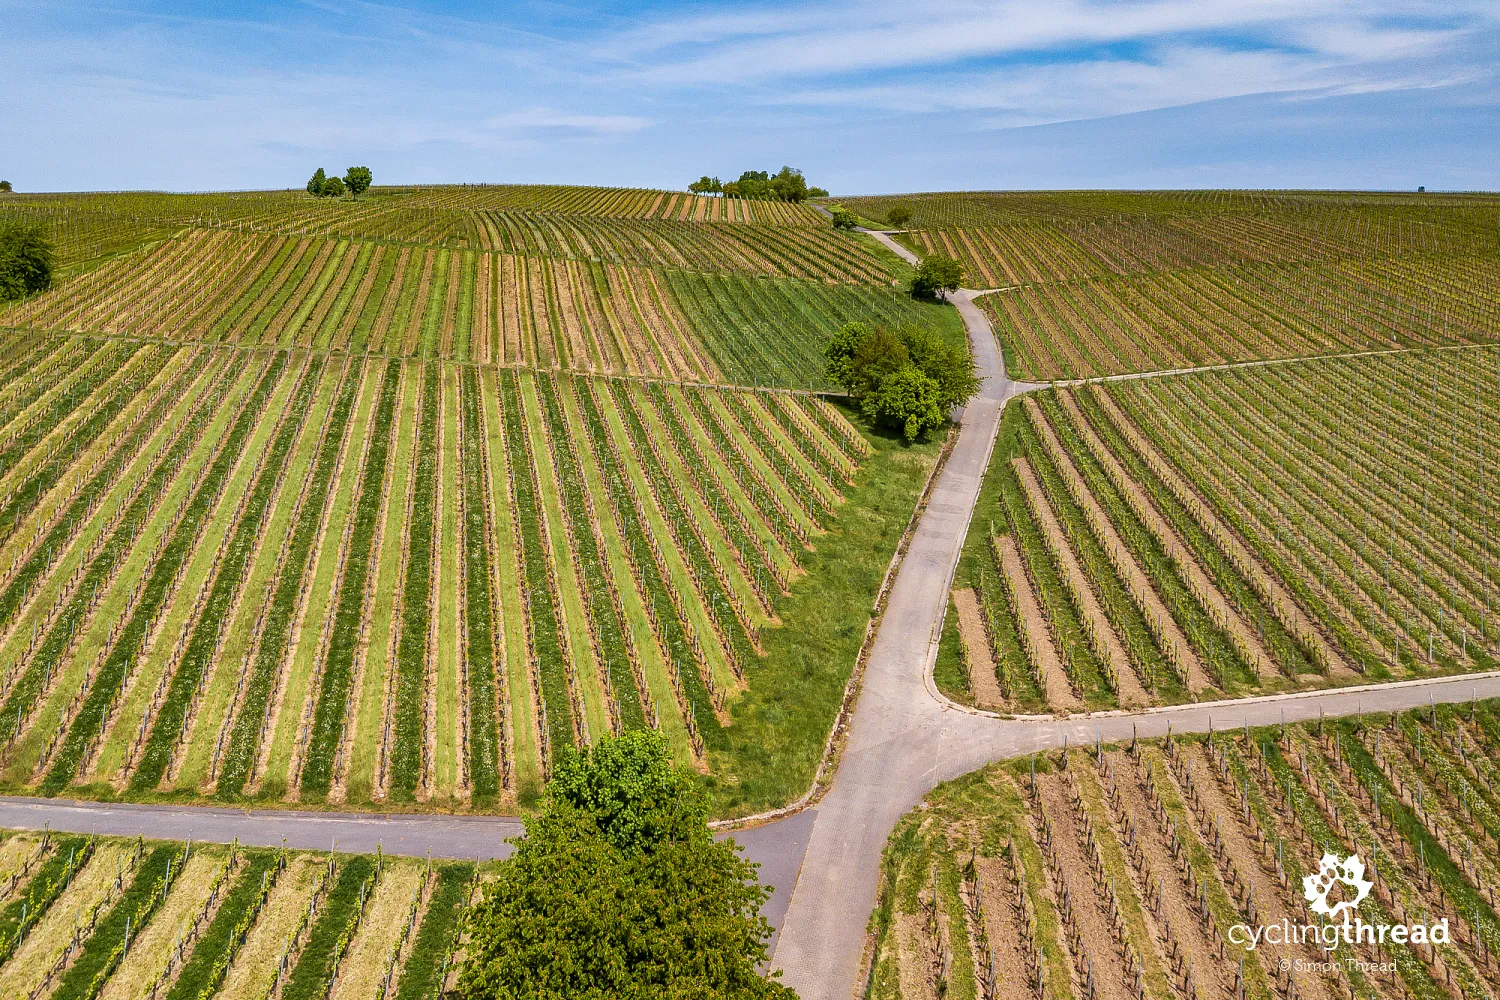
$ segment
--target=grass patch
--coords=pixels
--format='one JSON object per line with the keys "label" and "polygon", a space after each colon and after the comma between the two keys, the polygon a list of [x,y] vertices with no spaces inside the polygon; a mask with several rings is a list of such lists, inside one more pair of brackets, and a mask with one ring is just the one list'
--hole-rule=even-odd
{"label": "grass patch", "polygon": [[[403,582],[400,629],[395,651],[394,726],[389,748],[391,791],[399,797],[409,796],[419,782],[423,756],[425,683],[433,536],[436,525],[435,496],[437,449],[437,415],[441,393],[435,365],[424,372],[418,423],[411,520],[405,527],[407,538],[406,576]],[[392,496],[392,504],[401,500]]]}
{"label": "grass patch", "polygon": [[224,763],[216,788],[219,798],[239,796],[256,762],[274,686],[290,638],[296,604],[300,597],[303,572],[312,554],[332,476],[362,378],[362,367],[354,364],[347,373],[327,426],[323,443],[290,543],[288,556],[273,593],[272,604],[255,662],[251,668],[241,708],[224,754]]}
{"label": "grass patch", "polygon": [[48,855],[26,883],[22,892],[0,911],[0,964],[9,959],[31,928],[35,926],[55,900],[66,890],[73,877],[92,853],[93,845],[92,838],[72,837],[57,840]]}
{"label": "grass patch", "polygon": [[354,515],[345,569],[341,584],[300,785],[302,792],[325,796],[332,782],[335,759],[344,740],[353,668],[361,636],[367,578],[380,510],[390,442],[390,431],[400,383],[400,361],[388,361],[374,420]]}
{"label": "grass patch", "polygon": [[168,693],[158,713],[138,769],[132,777],[132,788],[154,788],[161,780],[186,723],[189,710],[218,647],[222,630],[230,626],[229,615],[261,535],[262,517],[270,504],[281,470],[300,431],[302,418],[311,403],[311,398],[322,373],[323,361],[314,358],[305,373],[288,417],[272,446],[253,486],[250,499],[238,523],[202,615],[189,640],[183,659],[170,683]]}
{"label": "grass patch", "polygon": [[896,435],[870,428],[854,412],[845,413],[860,424],[876,450],[844,493],[847,502],[836,510],[825,534],[814,537],[815,549],[801,554],[808,575],[794,582],[791,594],[776,600],[776,611],[784,626],[762,630],[761,640],[767,655],[746,660],[748,692],[731,705],[732,722],[708,754],[714,775],[705,779],[716,815],[742,815],[791,800],[805,791],[813,777],[864,637],[872,606],[896,546],[912,516],[913,505],[937,459],[942,444],[936,440],[907,445]]}
{"label": "grass patch", "polygon": [[75,1000],[97,996],[135,938],[164,899],[185,864],[185,853],[173,845],[164,844],[151,849],[138,865],[129,885],[109,912],[95,924],[93,932],[84,943],[81,952],[62,976],[56,990],[52,995],[53,1000]]}

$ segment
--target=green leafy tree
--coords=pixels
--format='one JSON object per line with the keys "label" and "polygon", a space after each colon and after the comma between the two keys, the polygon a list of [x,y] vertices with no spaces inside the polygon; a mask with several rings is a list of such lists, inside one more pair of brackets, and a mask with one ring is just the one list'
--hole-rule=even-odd
{"label": "green leafy tree", "polygon": [[743,172],[735,183],[738,195],[745,198],[762,199],[771,197],[770,176],[766,171],[747,171]]}
{"label": "green leafy tree", "polygon": [[0,222],[0,300],[16,299],[43,291],[50,287],[55,261],[54,247],[40,225],[15,222]]}
{"label": "green leafy tree", "polygon": [[911,290],[914,296],[920,298],[933,298],[957,289],[963,281],[964,273],[959,262],[949,257],[937,254],[924,257],[913,278]]}
{"label": "green leafy tree", "polygon": [[826,378],[851,392],[855,374],[854,356],[871,329],[865,322],[851,321],[838,329],[824,349]]}
{"label": "green leafy tree", "polygon": [[600,832],[617,848],[628,853],[648,851],[663,841],[690,841],[707,820],[687,773],[674,768],[666,743],[651,731],[630,731],[616,739],[606,739],[580,752],[572,751],[559,755],[548,790],[551,796],[591,815]]}
{"label": "green leafy tree", "polygon": [[351,166],[343,179],[343,184],[348,190],[355,200],[370,187],[372,182],[372,174],[369,168],[364,166]]}
{"label": "green leafy tree", "polygon": [[346,190],[344,181],[335,175],[326,179],[319,194],[324,197],[337,198],[343,196]]}
{"label": "green leafy tree", "polygon": [[875,389],[864,396],[861,406],[866,415],[878,423],[900,428],[905,438],[911,441],[942,425],[945,411],[940,404],[941,390],[937,382],[913,364],[907,363],[884,377]]}
{"label": "green leafy tree", "polygon": [[858,226],[858,220],[855,214],[847,208],[836,206],[831,211],[833,225],[836,229],[845,230],[852,230]]}
{"label": "green leafy tree", "polygon": [[883,325],[877,325],[861,338],[855,349],[850,362],[850,380],[847,387],[855,398],[861,399],[869,394],[877,391],[885,378],[908,364],[910,358],[906,347],[900,335]]}
{"label": "green leafy tree", "polygon": [[7,180],[0,180],[0,193],[9,193],[13,190],[11,182]]}
{"label": "green leafy tree", "polygon": [[913,209],[908,203],[898,202],[889,209],[886,214],[886,222],[894,228],[905,228],[913,217]]}
{"label": "green leafy tree", "polygon": [[756,884],[753,865],[739,857],[734,844],[715,842],[707,827],[705,808],[691,776],[673,766],[664,738],[652,731],[633,731],[582,750],[563,749],[540,814],[525,820],[526,834],[465,919],[470,934],[457,991],[470,1000],[684,1000],[701,997],[728,1000],[795,1000],[795,992],[756,972],[766,958],[770,927],[759,911],[768,891]]}
{"label": "green leafy tree", "polygon": [[807,192],[808,198],[825,198],[829,196],[829,190],[819,187],[810,187]]}
{"label": "green leafy tree", "polygon": [[936,383],[938,393],[937,404],[943,412],[964,404],[978,392],[982,385],[975,363],[966,342],[957,342],[943,338],[928,327],[909,325],[898,330],[898,337],[911,363]]}
{"label": "green leafy tree", "polygon": [[323,189],[327,181],[327,177],[323,168],[319,167],[308,181],[306,187],[307,192],[312,195],[319,197],[323,196]]}
{"label": "green leafy tree", "polygon": [[771,194],[779,200],[796,203],[804,201],[808,195],[808,187],[802,171],[788,166],[783,166],[774,177],[769,179],[768,184]]}
{"label": "green leafy tree", "polygon": [[825,349],[825,375],[859,401],[863,411],[874,423],[899,429],[911,441],[942,425],[946,412],[968,401],[982,384],[966,344],[948,342],[926,327],[908,326],[895,330],[853,321],[837,331]]}

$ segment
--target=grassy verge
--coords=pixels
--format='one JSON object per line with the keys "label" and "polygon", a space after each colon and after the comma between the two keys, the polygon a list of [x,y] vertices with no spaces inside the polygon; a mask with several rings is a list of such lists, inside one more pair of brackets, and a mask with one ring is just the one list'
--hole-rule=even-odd
{"label": "grassy verge", "polygon": [[716,814],[743,815],[797,798],[811,781],[863,641],[873,603],[896,546],[911,518],[913,506],[942,447],[937,439],[908,446],[896,436],[861,425],[876,450],[844,493],[847,502],[836,510],[825,534],[816,537],[814,550],[802,554],[807,574],[793,584],[791,594],[774,602],[783,626],[764,630],[761,639],[767,655],[746,660],[747,693],[731,705],[732,721],[708,755],[715,775],[706,779]]}

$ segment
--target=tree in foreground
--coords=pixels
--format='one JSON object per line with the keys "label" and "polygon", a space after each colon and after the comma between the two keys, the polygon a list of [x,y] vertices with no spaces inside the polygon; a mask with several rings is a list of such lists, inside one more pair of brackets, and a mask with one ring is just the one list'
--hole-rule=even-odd
{"label": "tree in foreground", "polygon": [[562,750],[540,814],[525,820],[526,834],[465,920],[470,936],[457,990],[469,1000],[565,1000],[796,1000],[794,991],[756,972],[766,957],[771,929],[759,910],[769,891],[756,884],[754,865],[740,858],[733,844],[715,842],[707,828],[705,807],[690,775],[673,766],[663,737],[653,731],[634,731],[581,750]]}
{"label": "tree in foreground", "polygon": [[913,209],[908,203],[898,202],[889,209],[886,214],[886,222],[894,228],[905,228],[913,217]]}
{"label": "tree in foreground", "polygon": [[934,254],[924,257],[913,278],[911,290],[914,296],[920,298],[934,298],[955,290],[961,285],[964,275],[962,267],[957,260],[941,255]]}
{"label": "tree in foreground", "polygon": [[15,222],[0,223],[0,301],[20,298],[43,291],[50,287],[55,260],[54,248],[40,225]]}
{"label": "tree in foreground", "polygon": [[982,385],[967,345],[949,343],[924,326],[903,326],[895,331],[854,321],[840,328],[825,350],[825,373],[829,379],[847,390],[860,404],[862,411],[875,423],[899,430],[907,440],[914,440],[941,426],[948,411],[968,401]]}
{"label": "tree in foreground", "polygon": [[351,166],[346,172],[342,182],[344,186],[355,200],[372,185],[372,173],[368,167],[362,166]]}
{"label": "tree in foreground", "polygon": [[841,206],[836,206],[831,209],[832,223],[836,229],[845,230],[852,230],[858,226],[858,219],[854,212]]}

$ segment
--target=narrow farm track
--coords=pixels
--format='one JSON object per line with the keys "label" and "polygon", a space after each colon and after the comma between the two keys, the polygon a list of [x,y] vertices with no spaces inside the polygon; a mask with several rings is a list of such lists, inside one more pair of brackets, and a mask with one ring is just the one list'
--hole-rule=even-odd
{"label": "narrow farm track", "polygon": [[[936,785],[996,760],[1079,743],[1184,732],[1383,711],[1500,695],[1500,674],[1483,674],[1059,719],[1010,719],[956,705],[940,695],[931,676],[948,590],[1008,399],[1040,386],[1009,380],[989,320],[973,301],[984,292],[961,290],[952,297],[969,332],[986,385],[961,414],[959,433],[897,573],[861,684],[833,785],[817,804],[788,817],[732,834],[761,866],[762,880],[778,889],[766,911],[779,932],[773,963],[803,998],[851,998],[858,990],[868,917],[875,902],[882,848],[897,820]],[[372,852],[378,843],[387,854],[487,859],[508,855],[506,839],[522,833],[520,821],[504,817],[371,814],[122,804],[2,797],[0,827],[133,835],[278,846]],[[912,263],[916,257],[883,233],[870,234]],[[651,402],[643,428],[655,428],[660,402]],[[1165,371],[1109,377],[1109,381],[1178,373]],[[1208,368],[1289,363],[1278,361]]]}

